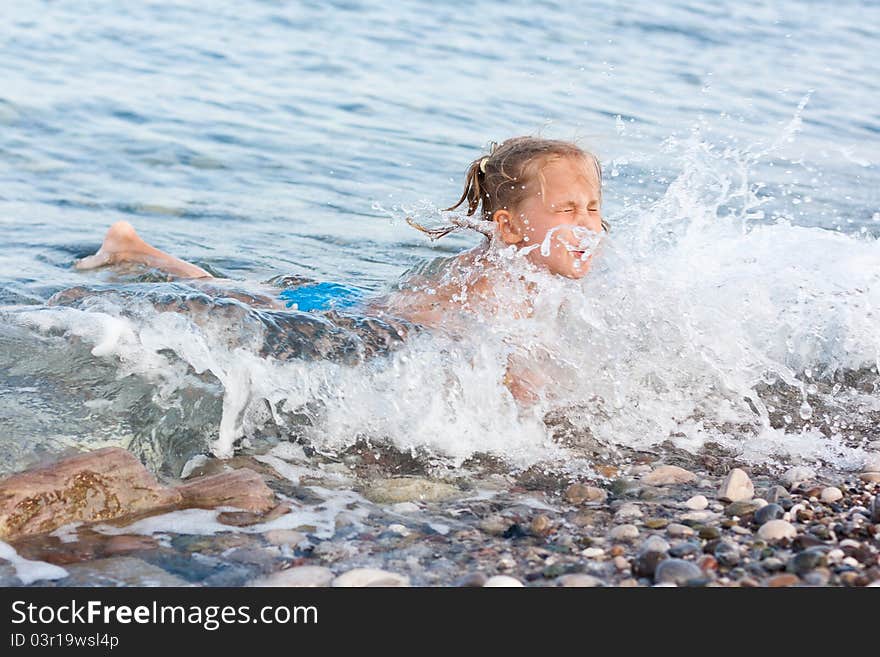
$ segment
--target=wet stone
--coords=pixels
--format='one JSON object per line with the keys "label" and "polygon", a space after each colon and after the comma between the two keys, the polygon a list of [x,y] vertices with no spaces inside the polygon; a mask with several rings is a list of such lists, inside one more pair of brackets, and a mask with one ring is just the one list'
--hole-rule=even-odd
{"label": "wet stone", "polygon": [[785,569],[786,565],[784,561],[776,557],[769,557],[761,560],[761,567],[768,572],[777,572]]}
{"label": "wet stone", "polygon": [[654,574],[654,579],[656,583],[671,583],[681,586],[686,585],[692,580],[701,580],[703,576],[703,571],[693,563],[688,561],[673,558],[662,561],[658,564]]}
{"label": "wet stone", "polygon": [[523,583],[513,577],[504,575],[496,575],[488,579],[484,585],[484,587],[523,587]]}
{"label": "wet stone", "polygon": [[593,502],[604,502],[607,498],[607,493],[603,489],[581,483],[574,483],[567,488],[564,494],[565,500],[572,504],[581,504]]}
{"label": "wet stone", "polygon": [[664,518],[651,518],[646,520],[643,524],[647,527],[651,529],[661,529],[666,528],[669,524],[669,520]]}
{"label": "wet stone", "polygon": [[827,487],[821,490],[819,497],[821,501],[826,504],[830,504],[838,501],[843,498],[843,493],[838,487]]}
{"label": "wet stone", "polygon": [[718,499],[730,502],[736,502],[750,500],[754,495],[754,486],[746,472],[739,468],[734,468],[728,474],[722,483],[717,494]]}
{"label": "wet stone", "polygon": [[632,573],[638,577],[653,578],[658,564],[667,558],[666,553],[651,551],[638,554],[632,564]]}
{"label": "wet stone", "polygon": [[874,497],[871,507],[871,522],[880,524],[880,493]]}
{"label": "wet stone", "polygon": [[677,558],[682,558],[688,556],[695,556],[701,554],[703,550],[701,545],[692,541],[685,541],[672,546],[668,551],[670,556]]}
{"label": "wet stone", "polygon": [[668,535],[674,538],[679,537],[692,536],[697,533],[692,528],[682,524],[672,523],[667,526],[666,529]]}
{"label": "wet stone", "polygon": [[456,582],[456,586],[461,587],[484,587],[488,579],[488,578],[485,574],[477,572],[478,573],[470,573],[461,578]]}
{"label": "wet stone", "polygon": [[112,557],[93,561],[67,565],[68,577],[60,582],[65,586],[99,587],[122,586],[150,587],[171,586],[190,586],[188,582],[160,568],[140,559],[129,557]]}
{"label": "wet stone", "polygon": [[669,465],[661,465],[656,468],[642,477],[642,483],[653,486],[670,485],[692,483],[697,480],[697,476],[693,473],[677,466]]}
{"label": "wet stone", "polygon": [[721,534],[720,530],[716,527],[706,525],[699,527],[698,534],[701,539],[707,540],[711,540],[719,538]]}
{"label": "wet stone", "polygon": [[720,565],[730,568],[738,565],[740,558],[740,551],[737,545],[728,541],[721,541],[715,549],[714,551],[714,555]]}
{"label": "wet stone", "polygon": [[815,476],[815,472],[812,468],[801,466],[797,466],[791,468],[784,473],[782,477],[782,482],[790,490],[799,484],[811,481]]}
{"label": "wet stone", "polygon": [[727,505],[724,510],[724,514],[729,517],[736,516],[742,518],[747,517],[752,515],[762,508],[763,508],[761,504],[752,500],[747,501],[736,501]]}
{"label": "wet stone", "polygon": [[638,528],[630,524],[623,524],[615,527],[609,532],[609,539],[616,541],[628,542],[637,538],[639,534]]}
{"label": "wet stone", "polygon": [[777,485],[770,488],[764,496],[764,499],[769,503],[778,503],[781,499],[790,498],[790,494],[786,488],[782,486]]}
{"label": "wet stone", "polygon": [[409,587],[409,578],[398,574],[383,570],[371,568],[355,568],[340,575],[332,581],[331,586],[336,587]]}
{"label": "wet stone", "polygon": [[333,573],[328,568],[317,566],[301,566],[279,571],[253,581],[247,585],[251,587],[324,587],[329,586],[334,577]]}
{"label": "wet stone", "polygon": [[556,586],[567,587],[581,587],[588,588],[604,586],[604,582],[599,578],[585,574],[569,574],[556,578]]}
{"label": "wet stone", "polygon": [[661,537],[657,535],[652,535],[643,542],[639,548],[640,552],[646,552],[650,551],[666,553],[670,547],[669,543]]}
{"label": "wet stone", "polygon": [[375,503],[384,504],[394,504],[402,502],[439,502],[461,496],[461,490],[447,483],[416,477],[398,477],[389,479],[374,481],[363,491],[364,497]]}
{"label": "wet stone", "polygon": [[708,504],[708,500],[705,496],[701,495],[695,495],[687,500],[684,504],[686,508],[697,511],[702,510],[707,508]]}
{"label": "wet stone", "polygon": [[772,577],[767,581],[767,586],[774,588],[783,587],[789,587],[798,585],[800,582],[799,578],[795,575],[786,573]]}
{"label": "wet stone", "polygon": [[784,520],[779,519],[775,520],[771,520],[762,525],[758,531],[758,535],[761,539],[769,542],[773,542],[788,539],[790,540],[796,538],[797,532],[792,524]]}
{"label": "wet stone", "polygon": [[781,519],[785,512],[780,504],[770,503],[755,511],[753,518],[754,524],[759,527],[772,520]]}

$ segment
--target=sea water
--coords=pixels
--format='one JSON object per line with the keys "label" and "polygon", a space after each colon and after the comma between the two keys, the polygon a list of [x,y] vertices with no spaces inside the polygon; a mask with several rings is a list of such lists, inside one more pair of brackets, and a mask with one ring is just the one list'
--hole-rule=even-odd
{"label": "sea water", "polygon": [[[486,454],[516,469],[535,464],[590,469],[589,444],[620,452],[670,445],[693,452],[716,445],[752,462],[820,461],[845,469],[863,466],[880,412],[878,384],[880,236],[880,64],[868,55],[880,35],[880,9],[872,3],[641,3],[533,3],[518,8],[495,2],[407,3],[391,10],[379,2],[281,3],[254,1],[230,3],[146,2],[125,8],[104,3],[15,1],[0,29],[0,367],[0,470],[10,472],[65,451],[117,444],[131,448],[153,468],[176,476],[196,454],[231,455],[239,449],[296,440],[328,454],[367,442],[453,468]],[[576,140],[599,156],[604,173],[603,214],[613,227],[592,255],[590,275],[576,282],[533,271],[516,252],[498,251],[503,264],[531,284],[531,317],[475,317],[466,337],[416,331],[394,350],[368,358],[277,358],[261,352],[262,328],[235,302],[207,321],[157,308],[150,298],[172,284],[112,271],[76,272],[73,261],[95,250],[109,224],[125,218],[151,243],[247,287],[281,274],[348,285],[374,296],[388,292],[410,267],[475,246],[483,238],[462,230],[432,244],[403,221],[442,222],[441,209],[459,197],[465,167],[488,143],[523,133]],[[518,405],[502,382],[510,358],[535,364],[550,382],[531,405]],[[101,291],[76,304],[47,304],[52,295],[78,286]]]}

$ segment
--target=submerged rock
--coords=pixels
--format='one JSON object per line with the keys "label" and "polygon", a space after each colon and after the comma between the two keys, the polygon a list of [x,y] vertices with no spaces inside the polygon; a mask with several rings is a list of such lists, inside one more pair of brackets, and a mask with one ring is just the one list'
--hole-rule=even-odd
{"label": "submerged rock", "polygon": [[128,586],[145,587],[190,586],[190,583],[156,566],[139,559],[127,557],[113,557],[74,564],[66,565],[65,568],[68,572],[68,578],[60,582],[67,586]]}

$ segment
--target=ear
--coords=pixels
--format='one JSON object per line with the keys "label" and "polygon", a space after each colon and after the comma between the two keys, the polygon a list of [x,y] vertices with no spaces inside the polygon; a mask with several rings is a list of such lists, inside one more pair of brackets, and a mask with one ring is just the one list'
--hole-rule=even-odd
{"label": "ear", "polygon": [[496,211],[493,215],[493,220],[497,225],[501,239],[507,244],[516,244],[522,241],[524,236],[518,221],[516,221],[508,210],[503,209]]}

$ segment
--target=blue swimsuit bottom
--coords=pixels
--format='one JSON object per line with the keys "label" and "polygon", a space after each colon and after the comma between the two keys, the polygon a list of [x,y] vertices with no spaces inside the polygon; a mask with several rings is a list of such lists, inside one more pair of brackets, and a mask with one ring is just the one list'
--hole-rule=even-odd
{"label": "blue swimsuit bottom", "polygon": [[300,286],[283,290],[280,294],[281,300],[285,302],[286,307],[305,312],[317,311],[318,312],[336,309],[344,309],[352,307],[361,302],[364,294],[356,288],[329,282],[320,282]]}

